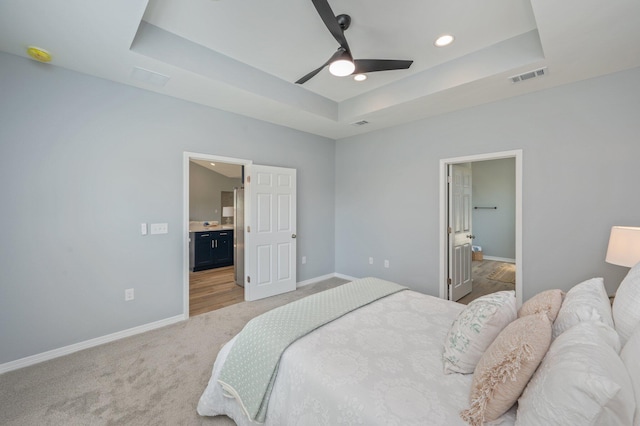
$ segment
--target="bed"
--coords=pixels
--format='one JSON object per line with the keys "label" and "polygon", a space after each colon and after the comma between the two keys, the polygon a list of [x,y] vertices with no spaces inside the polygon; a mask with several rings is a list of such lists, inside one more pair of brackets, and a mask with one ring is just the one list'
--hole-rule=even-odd
{"label": "bed", "polygon": [[[215,362],[210,380],[198,403],[198,414],[205,416],[226,415],[242,426],[263,423],[267,425],[370,425],[564,424],[633,424],[637,403],[633,387],[633,367],[626,368],[640,352],[640,331],[627,337],[623,353],[621,339],[613,327],[613,315],[605,293],[601,279],[567,295],[558,290],[547,292],[523,309],[531,311],[530,319],[550,328],[535,361],[531,361],[533,343],[526,341],[526,357],[518,360],[518,368],[525,371],[526,379],[511,400],[490,415],[487,407],[503,396],[491,389],[490,398],[482,398],[484,376],[477,371],[481,366],[496,361],[489,354],[508,330],[521,320],[514,311],[515,303],[506,310],[501,307],[487,310],[487,300],[466,306],[402,288],[342,314],[296,339],[281,353],[270,384],[263,418],[257,418],[247,411],[240,395],[236,395],[221,384],[225,363],[239,340],[237,335],[221,349]],[[459,363],[464,373],[455,372],[457,356],[447,358],[447,352],[464,341],[466,349],[480,350],[480,360],[469,367]],[[566,357],[579,360],[582,353],[600,365],[613,365],[614,377],[609,377],[609,371],[582,371],[583,365],[566,365]],[[494,334],[478,346],[478,339],[469,343],[459,329],[465,327],[465,317],[476,329],[479,317],[483,322],[481,334]],[[577,399],[564,397],[569,391],[565,387],[582,387],[585,373],[610,386],[606,389],[575,389],[581,396]],[[517,336],[534,334],[532,324],[522,324]],[[509,386],[518,381],[501,370],[501,380]],[[506,314],[496,320],[495,315],[487,322],[485,316],[492,309]],[[484,411],[474,419],[472,400]],[[548,308],[554,304],[558,305],[552,320]],[[368,278],[353,282],[368,283],[382,280]],[[567,380],[562,374],[572,374],[579,379]],[[595,302],[585,301],[584,294],[592,295]],[[547,392],[547,386],[557,387],[553,394]],[[571,327],[581,322],[588,323],[585,327]],[[501,294],[510,303],[512,294]],[[580,404],[591,407],[586,414]],[[607,314],[611,317],[611,324],[606,323]],[[566,312],[558,312],[562,303]],[[541,403],[550,409],[540,409]]]}

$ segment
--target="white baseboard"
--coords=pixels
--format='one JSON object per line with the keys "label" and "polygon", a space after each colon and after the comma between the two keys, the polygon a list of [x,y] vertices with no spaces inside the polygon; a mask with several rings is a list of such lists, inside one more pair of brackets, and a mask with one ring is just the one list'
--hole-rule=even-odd
{"label": "white baseboard", "polygon": [[15,370],[59,357],[120,339],[153,330],[185,320],[184,314],[157,321],[110,334],[45,352],[5,363],[0,365],[0,374]]}
{"label": "white baseboard", "polygon": [[[0,374],[15,370],[29,366],[86,349],[159,328],[179,322],[189,318],[182,315],[179,315],[114,333],[45,352],[5,363],[0,365]],[[335,277],[345,279],[351,281],[356,279],[356,278],[341,274],[335,273],[328,274],[303,281],[297,283],[297,288],[312,284]]]}
{"label": "white baseboard", "polygon": [[515,259],[490,256],[484,255],[483,258],[484,260],[488,260],[504,262],[509,263],[516,263],[516,261]]}
{"label": "white baseboard", "polygon": [[312,284],[329,279],[337,277],[338,278],[346,279],[351,281],[357,278],[350,277],[342,274],[335,273],[331,273],[321,276],[317,277],[303,281],[297,283],[297,288]]}
{"label": "white baseboard", "polygon": [[359,278],[350,276],[344,274],[336,273],[334,273],[333,276],[339,278],[351,281],[357,280]]}

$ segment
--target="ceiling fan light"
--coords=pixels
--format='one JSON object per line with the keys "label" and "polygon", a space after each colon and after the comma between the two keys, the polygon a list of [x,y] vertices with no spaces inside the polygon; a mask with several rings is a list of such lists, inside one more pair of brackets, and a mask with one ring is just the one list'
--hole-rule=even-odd
{"label": "ceiling fan light", "polygon": [[444,47],[449,45],[454,41],[454,37],[449,34],[445,34],[440,36],[435,40],[434,45],[437,47]]}
{"label": "ceiling fan light", "polygon": [[330,73],[335,76],[344,77],[342,76],[347,76],[353,73],[355,69],[355,65],[352,61],[345,59],[338,59],[330,64],[329,69]]}

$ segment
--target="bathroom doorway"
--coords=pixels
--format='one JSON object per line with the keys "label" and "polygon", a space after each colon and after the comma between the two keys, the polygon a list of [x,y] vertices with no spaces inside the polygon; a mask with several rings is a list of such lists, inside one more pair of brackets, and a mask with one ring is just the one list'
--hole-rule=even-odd
{"label": "bathroom doorway", "polygon": [[236,194],[244,196],[244,165],[241,160],[232,160],[238,162],[230,162],[226,158],[195,154],[188,159],[188,200],[185,204],[187,210],[185,214],[188,239],[188,258],[186,263],[185,312],[190,316],[198,315],[241,302],[245,300],[243,283],[237,284],[238,270],[244,271],[244,244],[240,245],[241,255],[237,251],[238,246],[237,239],[244,242],[244,229],[236,226],[244,223],[244,212],[235,210]]}
{"label": "bathroom doorway", "polygon": [[[441,231],[440,236],[440,298],[450,299],[450,268],[449,219],[449,170],[451,165],[480,162],[491,160],[496,160],[513,158],[515,162],[515,198],[514,202],[515,236],[515,257],[513,261],[515,265],[515,289],[518,306],[522,305],[522,290],[523,286],[522,271],[522,150],[509,151],[452,158],[440,160],[440,227]],[[493,205],[478,205],[472,200],[473,207],[496,207]],[[498,258],[492,260],[509,263],[511,259]],[[473,245],[474,233],[469,233],[470,241],[469,245]],[[469,264],[473,263],[470,257]],[[471,264],[468,269],[472,271]]]}

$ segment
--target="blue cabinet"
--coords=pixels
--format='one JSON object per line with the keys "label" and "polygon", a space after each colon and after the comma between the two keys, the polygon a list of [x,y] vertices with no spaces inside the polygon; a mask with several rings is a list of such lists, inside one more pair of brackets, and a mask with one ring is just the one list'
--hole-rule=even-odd
{"label": "blue cabinet", "polygon": [[194,272],[213,268],[233,265],[233,230],[222,230],[216,231],[195,232],[191,233],[190,250],[190,269]]}

